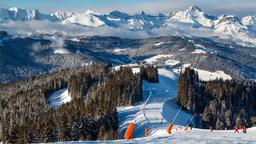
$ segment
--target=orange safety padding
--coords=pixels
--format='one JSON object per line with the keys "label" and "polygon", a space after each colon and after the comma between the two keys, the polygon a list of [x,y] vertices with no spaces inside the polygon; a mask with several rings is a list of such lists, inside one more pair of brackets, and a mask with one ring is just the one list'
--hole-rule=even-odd
{"label": "orange safety padding", "polygon": [[172,123],[168,125],[167,130],[168,134],[172,134],[171,133],[173,126],[173,124]]}
{"label": "orange safety padding", "polygon": [[145,128],[145,137],[147,137],[149,132],[149,129],[147,128]]}
{"label": "orange safety padding", "polygon": [[133,136],[133,132],[135,127],[134,123],[130,123],[125,133],[124,138],[129,139],[127,140],[131,140]]}
{"label": "orange safety padding", "polygon": [[189,128],[188,126],[186,127],[185,127],[184,131],[187,132],[188,132]]}

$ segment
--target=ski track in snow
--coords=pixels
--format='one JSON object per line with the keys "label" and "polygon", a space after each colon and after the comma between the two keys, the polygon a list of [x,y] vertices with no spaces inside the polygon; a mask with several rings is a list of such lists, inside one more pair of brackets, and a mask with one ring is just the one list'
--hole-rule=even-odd
{"label": "ski track in snow", "polygon": [[[166,129],[169,123],[173,121],[174,116],[179,109],[179,108],[176,104],[177,85],[178,75],[177,73],[163,69],[159,69],[159,83],[148,83],[147,81],[143,81],[144,100],[148,97],[150,92],[152,92],[152,95],[148,101],[143,111],[140,111],[144,104],[139,104],[133,107],[129,107],[128,109],[118,108],[120,128],[122,137],[129,123],[134,122],[135,126],[134,138],[144,137],[145,128],[149,128],[149,136],[162,136],[167,134]],[[186,125],[190,119],[191,115],[185,112],[181,112],[174,123],[177,125]]]}
{"label": "ski track in snow", "polygon": [[50,107],[53,108],[51,107],[57,108],[63,104],[71,101],[71,97],[68,93],[68,89],[66,88],[64,89],[62,89],[53,93],[48,96],[47,101]]}
{"label": "ski track in snow", "polygon": [[[176,104],[177,87],[178,79],[179,75],[173,71],[164,69],[159,69],[159,83],[148,83],[147,81],[143,81],[143,89],[144,99],[146,100],[150,92],[152,92],[152,95],[145,107],[144,111],[140,111],[144,103],[140,103],[134,106],[126,107],[118,107],[120,130],[121,130],[120,137],[123,140],[111,141],[106,141],[103,143],[154,143],[158,142],[165,143],[203,143],[201,144],[208,143],[256,143],[256,128],[252,128],[248,129],[247,135],[241,132],[238,134],[234,134],[232,130],[221,130],[210,132],[209,130],[193,128],[190,132],[184,132],[184,128],[188,123],[192,116],[192,115],[181,110],[174,122],[174,127],[172,131],[172,135],[167,134],[166,129],[169,123],[173,122],[175,115],[179,110],[180,107]],[[131,122],[135,122],[134,138],[132,141],[128,141],[122,138],[127,127]],[[149,137],[144,137],[145,128],[149,128]]]}

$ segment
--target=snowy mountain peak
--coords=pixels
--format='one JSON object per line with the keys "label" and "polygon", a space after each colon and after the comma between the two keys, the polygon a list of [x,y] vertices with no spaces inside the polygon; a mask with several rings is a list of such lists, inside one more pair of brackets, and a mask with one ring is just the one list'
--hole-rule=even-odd
{"label": "snowy mountain peak", "polygon": [[101,14],[91,10],[88,10],[84,13],[87,15],[101,15]]}
{"label": "snowy mountain peak", "polygon": [[58,11],[52,14],[51,15],[51,16],[55,16],[57,19],[62,20],[63,20],[71,16],[72,14],[73,13],[69,13],[62,11]]}
{"label": "snowy mountain peak", "polygon": [[63,24],[76,24],[84,26],[88,26],[95,27],[106,25],[104,20],[100,19],[99,16],[101,14],[96,13],[92,11],[89,10],[84,13],[75,13],[71,15],[71,16],[67,18],[60,22]]}
{"label": "snowy mountain peak", "polygon": [[201,26],[209,27],[213,27],[214,25],[214,24],[213,20],[217,19],[213,16],[208,15],[203,12],[199,7],[195,6],[192,6],[187,9],[188,10],[182,11],[180,11],[172,15],[170,19],[179,22],[184,23],[188,23]]}
{"label": "snowy mountain peak", "polygon": [[115,17],[124,18],[130,16],[128,14],[121,12],[117,10],[115,10],[110,12],[109,11],[108,16]]}
{"label": "snowy mountain peak", "polygon": [[242,18],[242,24],[246,26],[255,26],[256,24],[256,16],[255,15],[253,16],[246,16]]}
{"label": "snowy mountain peak", "polygon": [[[4,8],[0,8],[0,23],[7,23],[10,21],[26,21],[35,20],[39,21],[43,20],[47,20],[54,23],[61,24],[72,24],[85,27],[99,27],[103,26],[109,28],[118,28],[126,30],[138,30],[148,32],[152,30],[158,30],[161,28],[165,29],[169,27],[172,29],[171,25],[175,25],[183,27],[201,28],[202,29],[213,32],[213,35],[218,36],[227,35],[231,37],[236,37],[236,39],[248,42],[256,45],[256,38],[255,34],[256,28],[256,16],[246,16],[240,20],[238,17],[230,15],[214,16],[205,13],[202,9],[195,5],[191,6],[188,9],[167,15],[168,14],[151,15],[141,11],[132,15],[122,12],[116,10],[108,13],[109,14],[100,14],[96,12],[89,10],[82,12],[71,13],[71,12],[58,11],[54,13],[50,14],[45,14],[41,13],[37,10],[32,10],[20,9],[15,7],[8,9]],[[153,34],[152,32],[147,34]]]}
{"label": "snowy mountain peak", "polygon": [[146,13],[142,10],[143,11],[139,11],[138,14],[139,15],[146,15]]}
{"label": "snowy mountain peak", "polygon": [[16,13],[20,10],[16,7],[13,7],[8,10],[15,12]]}
{"label": "snowy mountain peak", "polygon": [[38,10],[33,10],[21,9],[14,7],[13,7],[9,9],[1,8],[0,11],[1,18],[0,18],[2,21],[5,20],[10,20],[21,21],[25,21],[33,19],[37,19],[38,20],[40,16],[39,16],[40,14]]}
{"label": "snowy mountain peak", "polygon": [[185,11],[191,12],[189,13],[196,12],[202,12],[202,9],[195,5],[194,5],[190,7]]}
{"label": "snowy mountain peak", "polygon": [[231,15],[222,15],[222,17],[221,15],[217,21],[216,25],[223,23],[228,24],[237,24],[242,25],[242,24],[238,17]]}

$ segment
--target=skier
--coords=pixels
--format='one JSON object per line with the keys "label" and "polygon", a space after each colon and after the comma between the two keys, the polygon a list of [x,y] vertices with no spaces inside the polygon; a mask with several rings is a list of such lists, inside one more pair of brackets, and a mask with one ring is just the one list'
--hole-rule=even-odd
{"label": "skier", "polygon": [[212,126],[210,126],[210,130],[212,133],[213,129]]}
{"label": "skier", "polygon": [[243,133],[246,133],[246,126],[243,126]]}
{"label": "skier", "polygon": [[239,131],[240,130],[244,129],[243,128],[243,125],[240,125]]}
{"label": "skier", "polygon": [[237,130],[239,130],[236,126],[234,129],[234,133],[239,133],[239,131]]}

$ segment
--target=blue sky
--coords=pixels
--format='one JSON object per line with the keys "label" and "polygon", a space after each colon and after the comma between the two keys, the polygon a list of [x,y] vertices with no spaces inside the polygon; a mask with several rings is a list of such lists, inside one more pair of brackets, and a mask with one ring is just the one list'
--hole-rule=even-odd
{"label": "blue sky", "polygon": [[237,14],[256,13],[256,0],[0,0],[0,7],[14,7],[30,9],[38,9],[45,12],[52,12],[57,10],[76,11],[84,11],[89,9],[103,13],[113,10],[118,10],[127,12],[134,13],[140,10],[143,10],[150,13],[167,12],[180,10],[185,9],[191,5],[197,5],[203,9],[213,13],[220,13]]}

